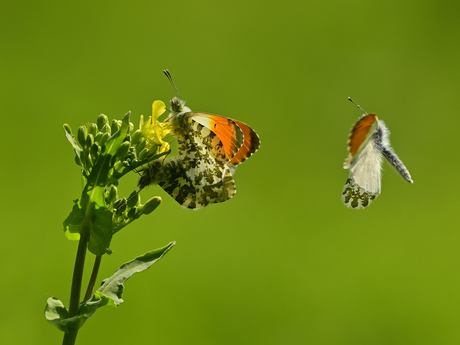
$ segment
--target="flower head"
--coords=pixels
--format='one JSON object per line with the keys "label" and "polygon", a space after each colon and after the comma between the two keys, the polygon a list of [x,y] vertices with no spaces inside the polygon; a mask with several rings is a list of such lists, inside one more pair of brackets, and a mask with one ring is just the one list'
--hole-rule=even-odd
{"label": "flower head", "polygon": [[171,131],[168,122],[159,122],[158,119],[166,110],[166,107],[163,101],[155,100],[152,105],[152,116],[150,116],[145,123],[142,114],[140,120],[140,128],[142,132],[142,135],[146,141],[146,148],[157,147],[157,154],[159,154],[168,151],[170,148],[168,142],[163,141],[163,138]]}

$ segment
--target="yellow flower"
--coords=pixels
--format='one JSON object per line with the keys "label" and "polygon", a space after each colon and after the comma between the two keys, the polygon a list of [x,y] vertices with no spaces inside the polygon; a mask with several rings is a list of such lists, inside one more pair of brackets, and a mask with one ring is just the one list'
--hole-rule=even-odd
{"label": "yellow flower", "polygon": [[150,149],[155,146],[157,149],[157,154],[168,151],[169,149],[169,143],[162,140],[170,131],[169,124],[164,122],[159,122],[158,119],[166,110],[164,102],[156,100],[152,105],[152,116],[150,116],[145,123],[142,114],[140,120],[140,127],[143,136],[146,141],[146,148]]}

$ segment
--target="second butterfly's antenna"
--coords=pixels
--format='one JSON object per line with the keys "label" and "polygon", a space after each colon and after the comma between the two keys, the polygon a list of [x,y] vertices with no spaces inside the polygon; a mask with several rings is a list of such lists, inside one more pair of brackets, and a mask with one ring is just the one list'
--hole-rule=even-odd
{"label": "second butterfly's antenna", "polygon": [[175,90],[178,98],[180,99],[179,93],[177,88],[176,87],[171,75],[168,69],[166,69],[163,71],[164,73],[167,77],[171,84]]}
{"label": "second butterfly's antenna", "polygon": [[361,106],[354,102],[351,98],[352,97],[348,97],[348,100],[352,102],[354,104],[362,111],[367,115],[369,114],[364,110],[361,108]]}

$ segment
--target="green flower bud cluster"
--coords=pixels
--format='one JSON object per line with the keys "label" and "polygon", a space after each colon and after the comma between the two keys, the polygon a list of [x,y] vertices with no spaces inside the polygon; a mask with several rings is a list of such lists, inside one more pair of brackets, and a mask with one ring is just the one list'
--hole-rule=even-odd
{"label": "green flower bud cluster", "polygon": [[113,211],[113,217],[112,222],[114,234],[133,221],[143,215],[147,215],[154,211],[161,203],[161,197],[154,197],[148,200],[146,203],[142,204],[140,195],[136,192],[134,192],[127,198],[118,199],[117,186],[112,185],[106,189],[105,197],[106,201],[110,206]]}
{"label": "green flower bud cluster", "polygon": [[148,149],[141,129],[134,130],[134,126],[130,121],[130,112],[121,120],[114,120],[110,122],[107,116],[103,114],[98,116],[96,123],[89,123],[79,128],[76,136],[73,135],[70,126],[64,125],[67,138],[74,148],[76,164],[81,165],[84,185],[81,198],[75,201],[74,208],[64,223],[64,229],[67,237],[71,240],[79,239],[82,231],[90,231],[88,249],[96,255],[101,255],[107,252],[113,235],[127,225],[144,214],[150,214],[161,202],[160,197],[155,197],[142,204],[138,192],[133,192],[129,198],[119,198],[117,189],[121,177],[133,170],[137,173],[154,160],[168,153],[156,154],[157,148],[151,145]]}
{"label": "green flower bud cluster", "polygon": [[[105,144],[112,134],[118,131],[121,126],[121,121],[117,120],[112,121],[111,125],[109,125],[109,120],[107,116],[102,114],[97,117],[97,123],[89,123],[79,127],[76,139],[76,142],[81,150],[78,153],[74,144],[74,149],[76,149],[76,164],[81,166],[83,169],[82,173],[87,177],[98,158]],[[64,125],[69,139],[69,135],[73,136],[69,125]]]}
{"label": "green flower bud cluster", "polygon": [[[74,146],[76,155],[75,158],[76,164],[82,167],[82,172],[85,177],[89,175],[101,154],[106,150],[105,145],[109,138],[117,133],[121,129],[122,121],[114,119],[110,122],[106,115],[102,114],[98,116],[96,123],[89,123],[79,127]],[[155,146],[146,147],[146,141],[140,128],[134,131],[134,126],[130,121],[128,133],[123,140],[123,143],[118,147],[112,164],[114,169],[110,173],[109,177],[112,183],[116,183],[117,180],[130,171],[164,155],[168,152],[157,155],[156,153],[159,146]],[[73,135],[69,126],[64,125],[69,141]]]}

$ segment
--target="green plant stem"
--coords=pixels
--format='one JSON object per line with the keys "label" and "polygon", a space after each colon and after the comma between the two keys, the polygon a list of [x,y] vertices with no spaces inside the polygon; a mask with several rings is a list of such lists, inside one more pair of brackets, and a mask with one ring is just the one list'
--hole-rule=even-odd
{"label": "green plant stem", "polygon": [[93,293],[93,288],[94,288],[98,273],[102,257],[103,256],[96,256],[95,261],[93,266],[93,270],[90,279],[85,296],[83,300],[84,301],[86,301],[90,299]]}
{"label": "green plant stem", "polygon": [[65,332],[64,337],[62,344],[68,345],[75,344],[76,339],[78,332],[78,330],[72,330],[68,333],[66,333]]}
{"label": "green plant stem", "polygon": [[[78,315],[81,291],[82,280],[87,247],[88,242],[90,233],[89,229],[83,226],[78,246],[72,281],[71,292],[69,307],[69,318],[73,317]],[[75,344],[76,336],[77,338],[78,329],[72,329],[69,333],[65,333],[62,345],[71,345]]]}

